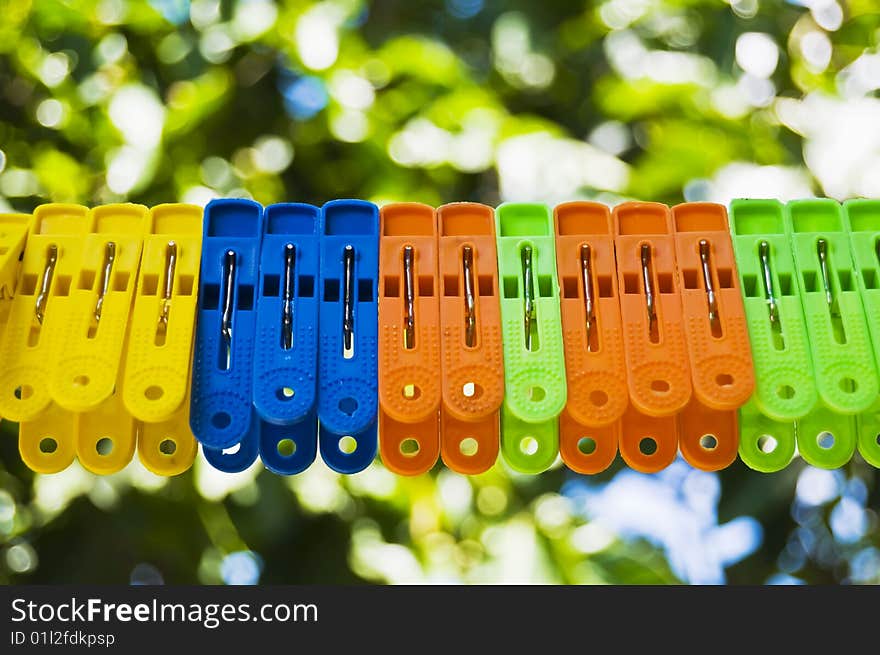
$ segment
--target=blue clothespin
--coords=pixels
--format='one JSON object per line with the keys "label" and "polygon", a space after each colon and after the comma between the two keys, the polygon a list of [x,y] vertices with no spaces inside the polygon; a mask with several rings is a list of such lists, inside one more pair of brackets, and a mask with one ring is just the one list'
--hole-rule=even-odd
{"label": "blue clothespin", "polygon": [[379,213],[375,204],[356,200],[338,200],[326,203],[322,209],[320,279],[320,324],[318,414],[320,451],[326,465],[339,472],[349,474],[363,470],[374,460],[377,450],[378,369],[377,365]]}
{"label": "blue clothespin", "polygon": [[[190,422],[194,435],[208,449],[220,450],[235,446],[250,436],[253,441],[251,384],[255,329],[254,299],[258,283],[259,254],[262,236],[263,210],[257,202],[241,199],[212,200],[205,209],[204,232],[201,266],[198,319],[193,365]],[[242,443],[237,452],[247,451]]]}
{"label": "blue clothespin", "polygon": [[260,265],[260,288],[256,315],[257,337],[255,344],[252,383],[253,404],[260,422],[260,455],[265,466],[274,472],[288,475],[302,472],[314,461],[317,450],[317,379],[318,303],[316,287],[320,271],[319,232],[322,210],[309,204],[285,203],[266,207]]}

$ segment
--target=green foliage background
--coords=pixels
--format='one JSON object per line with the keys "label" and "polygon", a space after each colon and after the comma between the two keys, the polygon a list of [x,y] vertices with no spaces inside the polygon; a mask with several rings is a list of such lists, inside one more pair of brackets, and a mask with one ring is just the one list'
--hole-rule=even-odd
{"label": "green foliage background", "polygon": [[[607,2],[464,0],[308,1],[290,0],[0,0],[0,207],[26,211],[43,202],[205,202],[214,195],[250,196],[263,203],[291,200],[318,203],[341,197],[424,202],[576,199],[726,200],[733,195],[880,195],[879,5],[876,0],[789,2],[776,0],[611,0]],[[5,423],[0,439],[0,582],[164,580],[168,582],[230,582],[228,555],[245,552],[264,582],[467,581],[668,582],[683,578],[660,543],[587,527],[591,523],[563,488],[573,477],[560,468],[533,478],[512,475],[501,467],[469,481],[441,470],[416,480],[397,479],[380,468],[347,480],[319,468],[292,480],[253,471],[222,487],[203,467],[166,483],[135,469],[101,480],[75,469],[47,479],[27,472],[18,458],[11,425]],[[879,580],[876,471],[856,460],[836,479],[840,499],[854,483],[864,489],[862,536],[842,543],[827,521],[840,502],[828,499],[807,521],[792,504],[803,464],[771,476],[754,474],[738,464],[722,474],[718,521],[753,515],[764,527],[761,549],[726,571],[732,582],[762,582],[783,570],[809,582]],[[797,569],[783,558],[808,529],[825,536],[828,553],[812,547]],[[497,543],[509,538],[521,546],[514,561]],[[620,465],[589,485],[611,481]]]}

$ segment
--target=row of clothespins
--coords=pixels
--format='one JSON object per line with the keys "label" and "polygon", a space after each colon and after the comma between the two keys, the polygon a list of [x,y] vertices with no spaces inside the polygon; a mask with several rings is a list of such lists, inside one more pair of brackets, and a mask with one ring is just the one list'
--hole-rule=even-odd
{"label": "row of clothespins", "polygon": [[44,204],[32,216],[0,216],[0,325],[7,323],[0,347],[0,415],[20,422],[20,452],[31,469],[46,472],[62,470],[77,456],[88,469],[103,473],[121,469],[137,449],[145,466],[166,476],[189,468],[201,441],[206,460],[221,471],[241,471],[260,457],[267,468],[282,474],[300,473],[320,455],[332,469],[350,474],[366,468],[377,454],[397,474],[420,474],[440,461],[462,474],[486,471],[501,456],[515,470],[538,474],[560,457],[572,470],[592,474],[606,469],[618,454],[634,469],[657,472],[679,454],[696,467],[716,471],[740,456],[752,468],[769,471],[785,467],[796,452],[819,466],[841,466],[858,449],[874,465],[880,464],[880,396],[874,343],[880,345],[878,304],[880,203],[735,201],[729,217],[721,204],[624,203],[611,210],[599,203],[573,202],[555,207],[517,203],[497,207],[458,202],[437,209],[409,202],[378,207],[360,200],[262,206],[248,200],[215,200],[203,210],[187,205],[86,207]]}

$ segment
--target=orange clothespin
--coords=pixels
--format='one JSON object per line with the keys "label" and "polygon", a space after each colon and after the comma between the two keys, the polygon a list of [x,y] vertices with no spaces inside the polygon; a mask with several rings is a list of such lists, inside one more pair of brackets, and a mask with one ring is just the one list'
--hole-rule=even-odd
{"label": "orange clothespin", "polygon": [[489,206],[473,203],[451,203],[438,208],[439,278],[441,283],[440,314],[442,353],[441,457],[450,469],[466,474],[477,474],[488,470],[496,461],[499,450],[499,421],[504,392],[504,375],[494,210]]}
{"label": "orange clothespin", "polygon": [[599,473],[610,465],[617,454],[621,419],[629,402],[613,238],[610,209],[603,204],[591,202],[571,202],[557,206],[554,212],[556,240],[556,260],[561,291],[561,313],[565,353],[568,396],[566,408],[560,418],[560,454],[569,468],[580,473]]}
{"label": "orange clothespin", "polygon": [[441,400],[440,359],[440,330],[437,273],[437,223],[434,208],[419,203],[397,203],[384,206],[380,212],[380,292],[378,308],[379,332],[379,421],[380,453],[385,466],[397,474],[416,475],[429,471],[437,461],[440,453],[439,428],[439,412]]}
{"label": "orange clothespin", "polygon": [[706,470],[720,470],[735,460],[739,442],[737,411],[751,396],[755,383],[744,309],[725,206],[711,203],[685,203],[672,208],[681,297],[693,387],[693,398],[679,418],[679,441],[682,454],[693,466]]}
{"label": "orange clothespin", "polygon": [[671,211],[665,205],[657,203],[629,202],[616,206],[612,212],[627,370],[631,406],[624,416],[619,448],[623,459],[633,468],[645,472],[660,470],[673,461],[678,451],[678,437],[675,415],[688,405],[692,393],[691,378],[676,268],[674,233]]}

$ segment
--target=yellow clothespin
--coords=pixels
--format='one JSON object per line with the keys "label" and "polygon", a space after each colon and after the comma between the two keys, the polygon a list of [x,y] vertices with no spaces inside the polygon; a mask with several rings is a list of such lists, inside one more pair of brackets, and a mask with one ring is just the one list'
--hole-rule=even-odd
{"label": "yellow clothespin", "polygon": [[97,207],[90,211],[90,233],[84,241],[79,271],[71,287],[70,300],[58,311],[65,326],[63,338],[58,340],[58,349],[50,381],[50,392],[53,400],[65,409],[77,412],[87,412],[96,409],[114,393],[122,365],[125,339],[144,238],[149,227],[150,213],[146,206],[130,204],[116,204]]}
{"label": "yellow clothespin", "polygon": [[137,419],[152,423],[175,420],[182,405],[189,405],[188,397],[201,251],[203,210],[197,206],[181,204],[165,204],[152,208],[152,229],[145,239],[130,325],[130,338],[122,387],[125,406]]}
{"label": "yellow clothespin", "polygon": [[0,301],[9,300],[13,297],[19,270],[20,257],[25,245],[28,231],[32,222],[32,216],[28,214],[0,214]]}
{"label": "yellow clothespin", "polygon": [[80,263],[91,224],[88,209],[84,206],[65,204],[47,204],[37,208],[28,235],[21,268],[20,281],[11,305],[7,325],[0,344],[0,415],[18,422],[34,420],[51,405],[49,382],[57,366],[56,354],[68,328],[65,322],[66,310],[71,300],[70,292],[80,268]]}
{"label": "yellow clothespin", "polygon": [[32,221],[32,216],[28,214],[0,214],[0,332],[1,334],[7,321],[20,268],[20,260],[26,240],[28,230]]}

